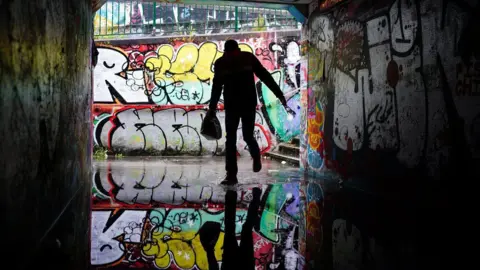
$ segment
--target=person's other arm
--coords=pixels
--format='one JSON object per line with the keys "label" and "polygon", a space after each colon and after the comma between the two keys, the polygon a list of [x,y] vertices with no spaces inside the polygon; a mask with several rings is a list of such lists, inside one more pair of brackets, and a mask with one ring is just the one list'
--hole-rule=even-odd
{"label": "person's other arm", "polygon": [[286,105],[286,100],[282,91],[279,86],[275,81],[269,71],[265,69],[265,68],[260,62],[257,58],[257,57],[252,54],[251,56],[253,59],[253,70],[255,74],[274,94],[281,102],[285,107]]}
{"label": "person's other arm", "polygon": [[224,84],[223,80],[223,76],[221,73],[221,68],[218,62],[216,62],[214,66],[214,77],[212,81],[212,92],[210,101],[209,106],[209,112],[211,113],[215,113],[217,108],[217,105],[219,101],[222,91],[223,84]]}

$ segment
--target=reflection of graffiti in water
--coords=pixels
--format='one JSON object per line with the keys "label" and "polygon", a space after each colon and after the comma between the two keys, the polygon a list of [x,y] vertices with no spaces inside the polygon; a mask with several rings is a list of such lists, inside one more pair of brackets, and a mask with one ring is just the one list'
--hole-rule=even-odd
{"label": "reflection of graffiti in water", "polygon": [[[112,165],[105,167],[94,168],[93,183],[93,202],[96,207],[121,207],[138,206],[148,207],[152,205],[166,205],[170,207],[190,205],[220,204],[224,203],[224,190],[215,185],[199,185],[194,183],[200,179],[206,179],[215,177],[214,173],[210,169],[206,169],[201,162],[195,165],[191,164],[185,167],[175,164],[171,164],[169,169],[165,166],[160,166],[153,168],[146,165],[135,167],[119,167]],[[240,197],[236,200],[240,203],[248,202],[250,194],[247,190],[239,195]],[[263,189],[267,189],[265,185]]]}
{"label": "reflection of graffiti in water", "polygon": [[[96,266],[110,267],[112,268],[126,266],[137,268],[155,267],[161,269],[208,269],[208,263],[206,253],[200,241],[199,231],[208,222],[220,223],[221,231],[214,248],[215,259],[221,263],[224,232],[224,213],[222,209],[210,208],[199,209],[178,207],[190,198],[202,197],[202,194],[196,194],[185,192],[180,192],[176,195],[171,195],[177,191],[182,191],[182,187],[176,188],[169,182],[172,188],[164,191],[165,198],[167,203],[178,204],[176,208],[134,209],[109,209],[95,203],[92,215],[91,246],[91,265]],[[299,208],[300,200],[299,183],[291,183],[283,185],[271,185],[264,189],[262,203],[262,212],[253,232],[255,264],[257,269],[303,269],[304,265],[303,255],[299,250],[299,230],[303,223],[300,219]],[[147,190],[142,183],[144,175],[141,181],[130,179],[133,187],[127,188],[128,181],[112,184],[113,189]],[[97,173],[95,181],[96,196],[106,199],[108,193],[115,194],[107,190],[104,182]],[[246,218],[246,210],[239,208],[236,212],[236,225],[235,232],[238,238]],[[130,201],[131,206],[135,207],[140,201],[141,192],[121,195],[118,191],[116,198]],[[132,171],[129,175],[122,171],[117,174],[125,176],[137,174]],[[111,167],[112,174],[107,181],[111,181],[116,169]],[[248,200],[249,196],[242,192],[244,200]],[[152,196],[152,187],[145,197]],[[175,196],[186,199],[175,200]],[[150,175],[151,179],[160,175]],[[151,205],[155,202],[147,200]],[[192,180],[192,175],[186,177]],[[311,193],[317,190],[310,189]],[[152,182],[150,186],[157,184]],[[217,205],[223,202],[217,201]]]}
{"label": "reflection of graffiti in water", "polygon": [[316,269],[318,261],[319,252],[323,241],[322,218],[324,210],[324,196],[322,187],[316,183],[308,183],[306,190],[306,214],[305,212],[306,220],[306,235],[307,233],[306,242],[308,248],[306,256],[307,263],[314,269]]}
{"label": "reflection of graffiti in water", "polygon": [[[208,269],[206,254],[200,242],[198,232],[205,222],[210,221],[221,223],[223,228],[223,210],[211,213],[203,210],[187,209],[166,209],[162,208],[153,210],[101,210],[92,212],[92,245],[91,249],[92,265],[110,265],[120,262],[141,266],[153,265],[161,269],[168,269],[172,263],[182,269],[191,269],[195,266],[199,269]],[[246,210],[238,210],[236,217],[236,234],[239,234],[246,215]],[[223,240],[222,232],[215,247],[215,253],[217,260],[221,260]]]}
{"label": "reflection of graffiti in water", "polygon": [[[361,267],[363,263],[363,256],[364,252],[363,249],[362,236],[360,231],[355,225],[351,224],[347,224],[347,220],[337,219],[333,222],[332,229],[332,257],[333,261],[334,269],[357,269]],[[348,225],[352,226],[349,229]]]}

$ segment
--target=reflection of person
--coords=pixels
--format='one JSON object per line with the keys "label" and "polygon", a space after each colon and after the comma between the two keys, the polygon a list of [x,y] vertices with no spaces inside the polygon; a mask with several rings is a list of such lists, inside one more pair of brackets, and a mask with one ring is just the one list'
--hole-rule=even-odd
{"label": "reflection of person", "polygon": [[237,42],[233,40],[228,40],[225,44],[225,54],[215,62],[214,70],[215,74],[213,79],[212,92],[209,109],[207,115],[214,115],[222,92],[223,87],[225,114],[226,142],[226,168],[227,174],[225,179],[221,184],[236,184],[238,181],[236,176],[238,171],[236,159],[236,146],[237,138],[236,134],[241,118],[243,136],[253,159],[253,171],[258,173],[261,169],[261,160],[259,147],[254,137],[254,130],[257,101],[254,74],[274,93],[284,106],[286,106],[286,100],[280,88],[271,75],[262,65],[255,55],[249,52],[241,52]]}
{"label": "reflection of person", "polygon": [[220,223],[211,221],[207,221],[200,229],[198,233],[200,237],[200,241],[206,253],[209,267],[210,270],[217,270],[219,269],[217,261],[215,257],[215,245],[217,242],[220,234],[221,228]]}
{"label": "reflection of person", "polygon": [[253,198],[249,205],[246,220],[242,227],[240,243],[240,246],[238,246],[235,234],[236,205],[237,201],[237,192],[232,190],[227,191],[225,199],[225,217],[224,222],[225,232],[223,248],[224,250],[222,260],[222,270],[254,270],[255,268],[254,248],[252,231],[254,227],[259,221],[258,211],[260,204],[261,189],[257,188],[253,188],[252,192]]}

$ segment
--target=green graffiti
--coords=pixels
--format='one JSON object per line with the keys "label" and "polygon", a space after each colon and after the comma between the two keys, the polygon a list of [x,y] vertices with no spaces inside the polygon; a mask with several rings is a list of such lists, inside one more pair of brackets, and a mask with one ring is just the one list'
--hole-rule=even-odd
{"label": "green graffiti", "polygon": [[[266,238],[274,243],[278,243],[281,239],[282,230],[288,229],[290,225],[297,223],[299,218],[298,213],[296,215],[292,216],[285,207],[288,198],[287,193],[292,193],[293,189],[291,188],[285,189],[283,185],[272,185],[272,187],[267,198],[265,202],[265,207],[262,213],[260,221],[260,233]],[[295,192],[298,197],[298,187]]]}
{"label": "green graffiti", "polygon": [[[300,114],[298,109],[300,106],[300,95],[296,94],[288,100],[287,105],[297,113],[293,118],[289,119],[288,114],[277,98],[273,93],[266,85],[262,83],[261,92],[262,97],[270,127],[274,129],[275,134],[280,141],[290,141],[294,138],[300,135]],[[275,71],[271,75],[285,93],[291,90],[289,86],[284,83],[284,76],[282,71]]]}

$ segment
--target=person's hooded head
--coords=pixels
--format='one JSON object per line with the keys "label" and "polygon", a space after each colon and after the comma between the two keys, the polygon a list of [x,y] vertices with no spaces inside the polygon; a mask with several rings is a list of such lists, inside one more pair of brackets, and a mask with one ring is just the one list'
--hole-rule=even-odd
{"label": "person's hooded head", "polygon": [[227,40],[225,43],[224,48],[224,52],[228,54],[229,54],[241,51],[240,50],[239,46],[237,42],[238,41],[233,40]]}

